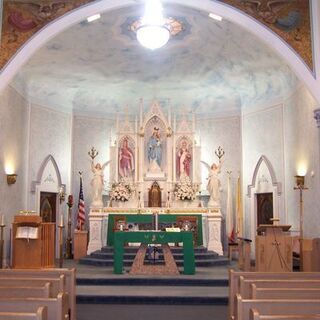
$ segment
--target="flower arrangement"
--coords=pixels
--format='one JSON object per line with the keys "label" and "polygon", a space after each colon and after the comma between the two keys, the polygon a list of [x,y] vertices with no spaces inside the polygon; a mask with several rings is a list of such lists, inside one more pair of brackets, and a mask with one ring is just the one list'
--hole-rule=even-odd
{"label": "flower arrangement", "polygon": [[122,180],[123,181],[121,181],[117,183],[113,183],[111,187],[110,194],[109,193],[111,201],[112,200],[126,202],[124,201],[129,201],[130,198],[134,191],[134,188],[129,183]]}
{"label": "flower arrangement", "polygon": [[184,175],[180,178],[180,182],[175,185],[174,193],[177,200],[194,200],[196,197],[197,188],[192,183],[189,177],[190,176]]}

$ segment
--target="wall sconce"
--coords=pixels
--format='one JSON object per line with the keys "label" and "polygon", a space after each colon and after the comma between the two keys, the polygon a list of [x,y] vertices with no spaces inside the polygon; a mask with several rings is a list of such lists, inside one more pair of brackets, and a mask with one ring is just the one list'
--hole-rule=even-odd
{"label": "wall sconce", "polygon": [[298,188],[302,188],[303,190],[304,186],[305,176],[297,175],[295,176],[296,188],[300,189]]}
{"label": "wall sconce", "polygon": [[65,202],[65,198],[66,194],[65,191],[64,186],[61,186],[59,190],[59,195],[60,205],[64,200]]}
{"label": "wall sconce", "polygon": [[15,183],[17,179],[17,174],[7,174],[7,184],[10,185],[15,184]]}

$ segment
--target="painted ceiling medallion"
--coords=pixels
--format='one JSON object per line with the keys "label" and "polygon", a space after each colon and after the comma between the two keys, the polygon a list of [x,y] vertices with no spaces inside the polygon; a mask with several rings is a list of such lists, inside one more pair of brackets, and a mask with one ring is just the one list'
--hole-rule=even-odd
{"label": "painted ceiling medallion", "polygon": [[[164,24],[169,27],[170,34],[171,36],[175,36],[183,32],[184,30],[184,25],[182,21],[177,19],[173,17],[168,17],[170,18],[164,18]],[[136,33],[139,28],[140,27],[142,22],[142,18],[141,18],[133,21],[129,26],[129,30],[132,32]]]}

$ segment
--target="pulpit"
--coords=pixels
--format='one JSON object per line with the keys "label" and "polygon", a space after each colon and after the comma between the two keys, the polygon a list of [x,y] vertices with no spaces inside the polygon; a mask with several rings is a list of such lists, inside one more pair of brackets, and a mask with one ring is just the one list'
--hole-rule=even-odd
{"label": "pulpit", "polygon": [[42,223],[42,218],[38,215],[15,215],[12,227],[13,236],[12,241],[12,268],[50,268],[54,267],[55,255],[54,245],[55,243],[55,223]]}
{"label": "pulpit", "polygon": [[261,272],[288,272],[292,271],[292,249],[293,239],[287,232],[292,227],[288,225],[260,225],[257,229],[258,234],[262,234],[257,236],[256,237],[256,271]]}

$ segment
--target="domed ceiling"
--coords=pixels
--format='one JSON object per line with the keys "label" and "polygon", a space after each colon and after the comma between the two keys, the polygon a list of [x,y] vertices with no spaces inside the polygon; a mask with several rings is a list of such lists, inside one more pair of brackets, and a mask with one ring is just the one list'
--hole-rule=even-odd
{"label": "domed ceiling", "polygon": [[100,115],[110,115],[124,111],[134,114],[138,113],[139,99],[143,98],[146,106],[155,98],[167,107],[169,103],[175,112],[194,112],[199,115],[231,115],[238,114],[242,108],[247,108],[285,97],[297,85],[298,80],[287,65],[269,48],[253,36],[235,24],[225,20],[220,22],[209,18],[207,13],[180,6],[165,6],[165,15],[173,17],[182,23],[184,30],[171,39],[165,47],[151,51],[140,46],[128,26],[144,13],[142,6],[134,6],[104,13],[100,19],[91,23],[83,22],[73,26],[48,42],[44,47],[39,50],[19,72],[11,84],[34,103],[66,111],[72,111],[83,114]]}

